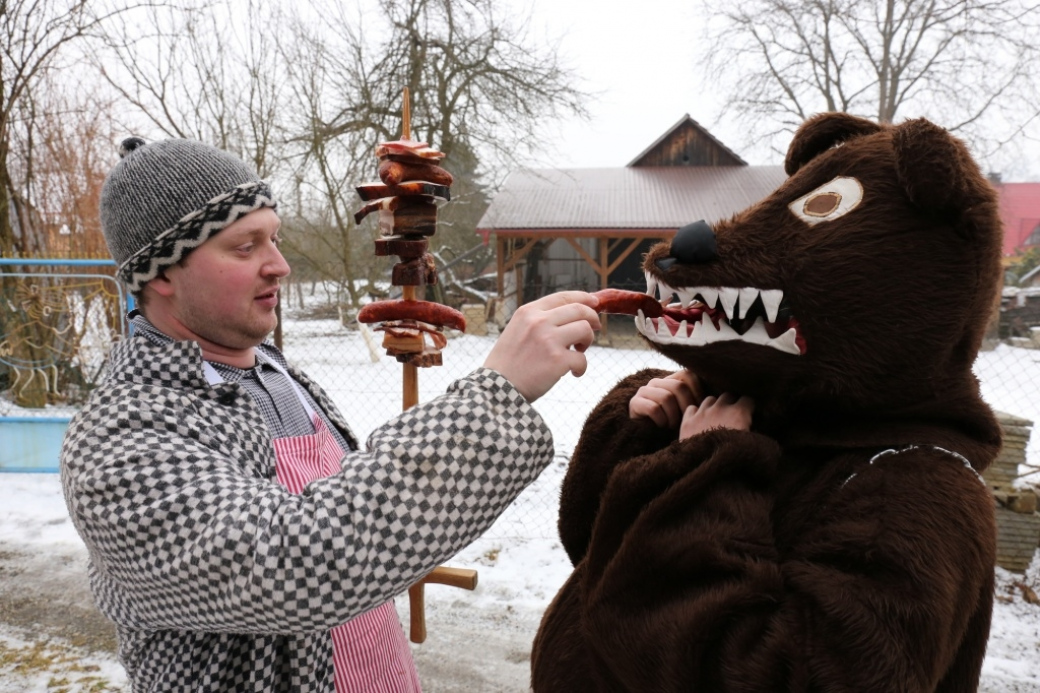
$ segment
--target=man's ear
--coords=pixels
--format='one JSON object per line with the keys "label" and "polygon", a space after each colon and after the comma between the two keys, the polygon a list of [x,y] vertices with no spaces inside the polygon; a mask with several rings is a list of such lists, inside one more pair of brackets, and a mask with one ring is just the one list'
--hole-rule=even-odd
{"label": "man's ear", "polygon": [[153,292],[162,297],[168,298],[174,294],[174,287],[164,272],[160,272],[160,274],[146,283],[142,289],[142,294],[146,294],[149,292]]}

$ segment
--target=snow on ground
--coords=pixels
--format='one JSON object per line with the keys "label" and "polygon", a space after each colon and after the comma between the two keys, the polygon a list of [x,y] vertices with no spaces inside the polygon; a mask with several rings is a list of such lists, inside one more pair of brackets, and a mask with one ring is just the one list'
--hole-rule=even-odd
{"label": "snow on ground", "polygon": [[[556,540],[516,536],[511,540],[484,537],[459,554],[449,565],[478,569],[480,579],[476,591],[468,592],[442,586],[426,587],[428,642],[413,647],[426,692],[497,691],[517,693],[527,690],[528,655],[542,613],[569,573],[567,560]],[[1023,586],[1040,593],[1040,550],[1024,576],[997,569],[998,583],[992,630],[980,690],[989,693],[1040,693],[1040,606],[1025,602]],[[76,651],[52,637],[39,641],[25,633],[0,627],[0,693],[40,693],[57,690],[53,682],[65,680],[70,693],[126,690],[125,676],[112,656]],[[51,474],[11,474],[0,476],[0,547],[26,547],[41,552],[74,549],[85,552],[66,514],[58,478]],[[562,460],[548,470],[532,493],[553,493],[562,473]],[[511,526],[500,535],[524,529],[512,526],[523,513],[510,511],[499,521]],[[399,599],[399,611],[407,624],[407,599]],[[463,672],[472,677],[484,673],[486,678],[457,680]]]}
{"label": "snow on ground", "polygon": [[[537,404],[556,436],[557,459],[486,534],[448,564],[479,570],[479,585],[473,593],[442,586],[426,587],[428,642],[412,646],[427,693],[462,691],[526,692],[530,647],[542,613],[570,572],[568,561],[556,538],[553,513],[566,464],[589,409],[620,377],[644,367],[671,367],[667,360],[649,351],[593,347],[588,353],[589,373],[582,379],[567,376]],[[323,383],[362,439],[379,423],[400,411],[400,365],[384,357],[374,363],[360,333],[346,331],[335,321],[312,321],[287,328],[285,350],[291,359]],[[998,586],[991,637],[980,690],[992,693],[1040,691],[1040,605],[1026,603],[1027,588],[1040,593],[1040,550],[1028,572],[1021,576],[997,568]],[[125,691],[125,678],[112,656],[80,652],[52,638],[40,640],[31,633],[0,627],[0,693],[55,691]],[[85,552],[67,516],[57,476],[52,474],[0,474],[0,552]],[[983,395],[997,409],[1040,421],[1040,352],[1002,346],[981,356],[976,370],[983,382]],[[459,335],[451,339],[443,368],[422,370],[420,402],[442,393],[448,383],[480,364],[493,343],[491,339]],[[407,598],[397,601],[403,621],[408,622]],[[1040,457],[1031,449],[1030,462],[1035,464]]]}

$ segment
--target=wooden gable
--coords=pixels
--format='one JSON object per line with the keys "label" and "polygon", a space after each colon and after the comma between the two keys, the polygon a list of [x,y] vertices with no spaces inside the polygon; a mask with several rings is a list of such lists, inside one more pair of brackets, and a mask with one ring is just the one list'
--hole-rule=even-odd
{"label": "wooden gable", "polygon": [[705,166],[747,166],[746,162],[720,142],[686,113],[675,125],[628,164],[629,167]]}

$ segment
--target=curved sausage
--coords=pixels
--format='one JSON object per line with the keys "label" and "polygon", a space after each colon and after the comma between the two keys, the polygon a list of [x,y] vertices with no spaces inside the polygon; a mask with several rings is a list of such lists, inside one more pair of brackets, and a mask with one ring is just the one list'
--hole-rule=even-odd
{"label": "curved sausage", "polygon": [[363,306],[357,316],[358,321],[364,323],[371,323],[405,319],[420,321],[429,324],[448,327],[465,332],[466,322],[462,313],[448,306],[434,302],[396,299],[373,302]]}
{"label": "curved sausage", "polygon": [[419,163],[409,163],[385,159],[380,162],[378,170],[380,179],[388,186],[394,186],[406,181],[425,181],[446,186],[450,186],[453,182],[453,176],[447,171],[441,167],[433,164]]}
{"label": "curved sausage", "polygon": [[663,306],[650,295],[640,292],[615,289],[604,289],[591,294],[599,300],[599,304],[596,309],[600,313],[622,314],[635,316],[641,309],[645,317],[655,318],[660,317],[664,314]]}

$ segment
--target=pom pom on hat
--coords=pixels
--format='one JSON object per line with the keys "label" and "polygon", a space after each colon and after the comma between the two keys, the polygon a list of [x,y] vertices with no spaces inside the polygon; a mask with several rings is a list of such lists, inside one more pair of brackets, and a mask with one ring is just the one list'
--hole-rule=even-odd
{"label": "pom pom on hat", "polygon": [[142,138],[134,136],[125,139],[120,143],[119,150],[119,155],[120,159],[125,158],[129,153],[146,144],[146,141]]}

